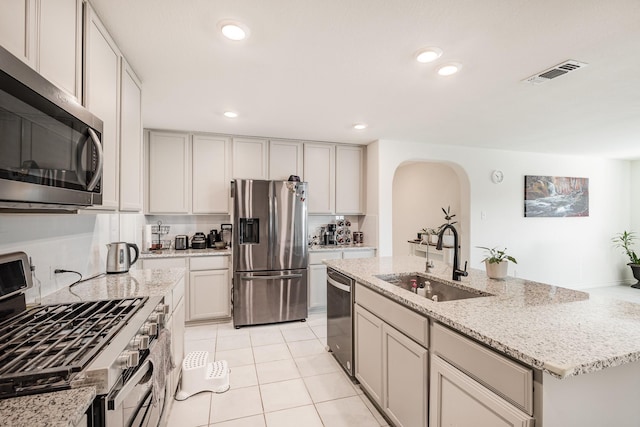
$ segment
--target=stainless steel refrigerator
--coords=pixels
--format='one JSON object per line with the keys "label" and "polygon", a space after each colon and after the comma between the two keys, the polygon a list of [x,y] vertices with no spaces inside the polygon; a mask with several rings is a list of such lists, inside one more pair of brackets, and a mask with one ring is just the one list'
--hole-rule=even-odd
{"label": "stainless steel refrigerator", "polygon": [[307,215],[307,182],[251,180],[234,180],[232,193],[234,209],[233,264],[234,268],[233,283],[233,319],[235,327],[306,319],[308,313],[307,308],[308,278],[307,270],[308,258]]}

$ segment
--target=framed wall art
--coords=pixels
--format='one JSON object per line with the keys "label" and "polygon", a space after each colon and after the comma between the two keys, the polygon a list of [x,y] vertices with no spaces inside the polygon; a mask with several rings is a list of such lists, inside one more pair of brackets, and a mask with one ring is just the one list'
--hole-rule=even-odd
{"label": "framed wall art", "polygon": [[534,176],[526,175],[524,185],[524,217],[589,217],[589,179],[576,177],[540,176]]}

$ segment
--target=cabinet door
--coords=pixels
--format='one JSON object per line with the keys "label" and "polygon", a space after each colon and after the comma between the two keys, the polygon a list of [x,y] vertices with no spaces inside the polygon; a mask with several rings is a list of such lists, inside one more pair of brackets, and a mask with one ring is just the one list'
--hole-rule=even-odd
{"label": "cabinet door", "polygon": [[199,135],[194,135],[192,145],[192,213],[197,214],[214,213],[229,214],[229,195],[230,179],[229,166],[231,155],[231,139],[226,137]]}
{"label": "cabinet door", "polygon": [[36,0],[2,0],[0,3],[0,45],[36,70],[37,13],[36,6]]}
{"label": "cabinet door", "polygon": [[228,270],[212,270],[210,271],[200,271],[190,272],[189,287],[188,285],[189,293],[188,297],[189,301],[188,320],[208,320],[228,317],[231,315],[230,304],[231,295],[230,297],[229,275]]}
{"label": "cabinet door", "polygon": [[428,401],[427,395],[428,385],[428,351],[392,327],[384,324],[383,329],[383,359],[385,392],[383,402],[383,409],[396,426],[426,426]]}
{"label": "cabinet door", "polygon": [[74,96],[79,100],[81,99],[82,71],[81,65],[82,55],[82,0],[40,0],[39,5],[38,71],[47,79]]}
{"label": "cabinet door", "polygon": [[430,409],[430,427],[441,427],[455,426],[464,427],[489,426],[504,427],[531,427],[535,424],[533,418],[519,410],[442,359],[432,354],[431,358]]}
{"label": "cabinet door", "polygon": [[309,268],[309,310],[317,310],[326,309],[327,305],[327,290],[326,286],[327,272],[327,265],[310,265]]}
{"label": "cabinet door", "polygon": [[189,134],[150,131],[148,137],[148,213],[189,213],[189,182],[188,178],[189,172]]}
{"label": "cabinet door", "polygon": [[290,175],[294,175],[299,176],[304,182],[303,171],[303,144],[300,142],[291,141],[269,140],[269,179],[274,180],[288,180]]}
{"label": "cabinet door", "polygon": [[268,140],[264,139],[250,138],[233,138],[233,160],[232,175],[234,179],[251,179],[264,180],[268,179]]}
{"label": "cabinet door", "polygon": [[383,378],[382,346],[383,342],[383,322],[378,318],[366,310],[355,304],[354,317],[355,375],[365,389],[373,400],[382,406]]}
{"label": "cabinet door", "polygon": [[121,127],[120,150],[120,211],[142,211],[142,196],[143,145],[142,115],[141,110],[141,84],[135,74],[126,61],[122,58],[121,75]]}
{"label": "cabinet door", "polygon": [[101,183],[103,200],[101,209],[117,209],[119,193],[119,100],[120,54],[115,44],[91,7],[87,2],[85,29],[85,70],[84,105],[104,122],[103,128],[102,141],[104,157],[103,171]]}
{"label": "cabinet door", "polygon": [[364,188],[363,184],[364,162],[364,151],[363,147],[342,146],[338,145],[336,148],[336,213],[343,214],[360,214],[364,213]]}
{"label": "cabinet door", "polygon": [[184,297],[175,308],[171,318],[172,334],[171,338],[172,356],[175,366],[175,367],[170,376],[171,380],[169,386],[170,395],[173,396],[176,390],[184,356],[185,344],[184,340],[185,332],[186,308]]}
{"label": "cabinet door", "polygon": [[309,182],[308,191],[309,195],[308,208],[308,214],[331,214],[335,213],[335,145],[331,144],[324,144],[304,143],[304,165],[305,181]]}

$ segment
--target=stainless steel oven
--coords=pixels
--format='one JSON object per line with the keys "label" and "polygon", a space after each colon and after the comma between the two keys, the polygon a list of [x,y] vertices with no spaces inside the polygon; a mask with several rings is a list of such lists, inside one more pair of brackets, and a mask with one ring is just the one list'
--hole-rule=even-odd
{"label": "stainless steel oven", "polygon": [[355,281],[333,269],[329,268],[327,271],[327,345],[334,356],[348,374],[352,377],[354,376],[353,332],[353,319],[354,289]]}
{"label": "stainless steel oven", "polygon": [[81,105],[69,94],[55,86],[0,46],[0,208],[17,210],[50,209],[63,209],[70,210],[102,203],[101,181],[103,160],[101,138],[104,123]]}

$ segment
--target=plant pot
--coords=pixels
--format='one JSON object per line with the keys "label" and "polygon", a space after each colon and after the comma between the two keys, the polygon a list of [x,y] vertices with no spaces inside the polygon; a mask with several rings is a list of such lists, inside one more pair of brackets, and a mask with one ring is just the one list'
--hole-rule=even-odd
{"label": "plant pot", "polygon": [[455,243],[455,239],[453,235],[443,235],[443,246],[446,247],[453,247]]}
{"label": "plant pot", "polygon": [[429,238],[429,242],[434,245],[436,245],[438,240],[438,235],[436,234],[431,234]]}
{"label": "plant pot", "polygon": [[492,279],[502,280],[506,278],[508,270],[508,261],[504,261],[497,263],[490,263],[489,261],[485,261],[487,276]]}
{"label": "plant pot", "polygon": [[640,264],[627,263],[631,267],[633,274],[634,278],[638,281],[634,284],[630,286],[633,288],[640,289]]}

